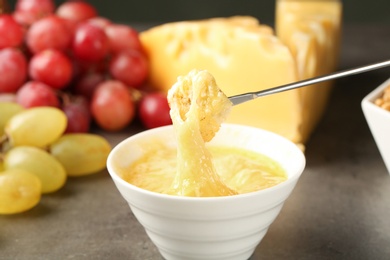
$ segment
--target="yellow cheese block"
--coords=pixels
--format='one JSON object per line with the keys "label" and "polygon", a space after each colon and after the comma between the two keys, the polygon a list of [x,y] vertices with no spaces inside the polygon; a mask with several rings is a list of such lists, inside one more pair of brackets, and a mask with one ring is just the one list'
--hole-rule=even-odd
{"label": "yellow cheese block", "polygon": [[[193,69],[208,70],[215,78],[219,87],[228,96],[250,91],[255,91],[292,82],[298,79],[293,57],[289,49],[274,36],[273,31],[270,27],[258,24],[256,19],[249,17],[236,17],[232,18],[179,22],[166,24],[152,28],[140,34],[141,40],[150,60],[150,84],[166,92],[173,84],[179,75],[185,75]],[[227,121],[237,123],[256,126],[280,133],[293,139],[299,135],[297,125],[300,120],[299,105],[298,98],[295,92],[287,92],[266,97],[237,106],[232,109]]]}
{"label": "yellow cheese block", "polygon": [[[278,0],[276,7],[276,34],[281,41],[289,47],[296,61],[299,79],[302,80],[334,72],[337,68],[339,54],[340,38],[340,34],[342,19],[342,6],[341,1],[337,0],[318,1],[312,0]],[[302,89],[295,90],[301,94],[301,103],[306,109],[302,109],[303,122],[302,120],[301,131],[302,136],[307,138],[318,122],[323,114],[330,95],[332,82],[326,82]]]}
{"label": "yellow cheese block", "polygon": [[[150,72],[149,81],[152,86],[164,91],[168,91],[179,76],[188,74],[192,69],[207,70],[215,77],[218,85],[225,94],[229,96],[246,92],[256,91],[293,82],[299,80],[299,74],[295,57],[287,45],[281,42],[275,35],[272,28],[260,24],[254,17],[233,17],[229,18],[220,18],[198,21],[187,21],[164,24],[150,29],[141,33],[140,37],[150,62]],[[304,117],[304,110],[308,109],[302,101],[302,92],[294,90],[261,98],[242,104],[233,108],[227,120],[229,122],[250,125],[272,131],[282,135],[297,143],[304,142],[307,138],[308,134],[303,135],[302,126],[305,120],[311,120]]]}

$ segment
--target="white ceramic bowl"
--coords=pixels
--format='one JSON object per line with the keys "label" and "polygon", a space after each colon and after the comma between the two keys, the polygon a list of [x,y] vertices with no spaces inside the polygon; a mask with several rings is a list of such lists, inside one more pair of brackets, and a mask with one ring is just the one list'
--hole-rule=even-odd
{"label": "white ceramic bowl", "polygon": [[362,101],[362,109],[369,127],[389,173],[390,175],[390,112],[374,104],[375,100],[381,96],[383,92],[390,84],[390,78],[366,96]]}
{"label": "white ceramic bowl", "polygon": [[289,178],[284,182],[268,189],[250,193],[232,196],[199,198],[167,195],[151,192],[132,185],[123,180],[115,171],[113,165],[117,167],[126,167],[141,155],[145,149],[145,141],[158,138],[173,146],[175,145],[175,139],[173,127],[169,126],[149,130],[130,137],[116,146],[109,155],[107,163],[108,171],[121,194],[128,203],[134,215],[143,226],[150,238],[157,247],[164,258],[168,260],[205,260],[210,259],[217,260],[245,260],[250,257],[266,233],[269,227],[279,213],[285,201],[292,191],[305,167],[305,158],[302,152],[295,144],[280,136],[257,128],[228,124],[223,125],[211,143],[245,148],[265,154],[279,162],[285,169]]}

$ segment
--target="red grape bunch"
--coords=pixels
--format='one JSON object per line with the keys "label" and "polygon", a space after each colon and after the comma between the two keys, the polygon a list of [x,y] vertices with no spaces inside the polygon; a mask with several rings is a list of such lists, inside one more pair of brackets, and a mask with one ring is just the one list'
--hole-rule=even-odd
{"label": "red grape bunch", "polygon": [[147,58],[143,50],[138,31],[129,25],[115,23],[109,19],[99,15],[97,9],[86,1],[68,1],[56,7],[53,0],[18,0],[12,13],[0,15],[0,76],[0,100],[14,101],[26,108],[41,106],[49,106],[61,109],[66,114],[68,123],[66,132],[88,132],[92,121],[104,130],[113,131],[122,130],[134,121],[137,116],[146,128],[150,128],[170,124],[169,109],[165,94],[146,91],[145,86],[149,70]]}

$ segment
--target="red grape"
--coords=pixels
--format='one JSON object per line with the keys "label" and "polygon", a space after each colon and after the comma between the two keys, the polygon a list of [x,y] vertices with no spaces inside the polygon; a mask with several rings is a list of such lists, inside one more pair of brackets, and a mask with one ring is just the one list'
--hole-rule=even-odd
{"label": "red grape", "polygon": [[41,19],[42,15],[46,15],[54,12],[55,8],[55,5],[53,0],[19,0],[16,2],[15,11],[31,12],[31,13],[39,15],[39,19],[40,17]]}
{"label": "red grape", "polygon": [[16,98],[18,103],[22,106],[26,108],[41,106],[46,106],[59,107],[59,100],[54,90],[50,87],[43,83],[35,81],[31,81],[24,84],[17,92]]}
{"label": "red grape", "polygon": [[108,39],[104,31],[100,28],[88,23],[84,23],[76,28],[72,46],[73,53],[75,57],[81,60],[88,61],[97,61],[101,60],[106,57],[109,51],[109,44]]}
{"label": "red grape", "polygon": [[15,19],[10,15],[2,14],[4,15],[0,15],[0,49],[6,48],[9,47],[16,47],[20,46],[23,41],[24,35],[23,27],[15,21]]}
{"label": "red grape", "polygon": [[87,20],[87,22],[96,26],[102,29],[104,29],[108,26],[112,24],[112,23],[109,19],[102,17],[98,16]]}
{"label": "red grape", "polygon": [[105,74],[107,71],[108,64],[107,60],[104,59],[96,62],[73,59],[75,74],[75,76],[82,76],[89,73],[96,73]]}
{"label": "red grape", "polygon": [[91,114],[90,116],[89,105],[87,101],[84,97],[80,96],[73,96],[69,99],[64,101],[64,105],[63,105],[62,109],[66,115],[68,120],[67,127],[65,131],[67,133],[79,133],[88,132],[90,128]]}
{"label": "red grape", "polygon": [[152,92],[154,93],[149,93],[144,96],[140,101],[139,106],[139,117],[143,125],[147,128],[153,128],[166,125],[173,124],[170,115],[170,108],[167,100],[167,96],[165,94],[158,92]]}
{"label": "red grape", "polygon": [[17,11],[15,11],[12,15],[16,22],[17,21],[20,25],[28,27],[29,26],[34,22],[37,20],[33,15],[27,12]]}
{"label": "red grape", "polygon": [[139,87],[146,80],[148,73],[148,63],[146,58],[140,51],[134,50],[128,50],[128,51],[115,54],[110,63],[110,67],[109,69],[112,76],[116,79],[121,81],[127,85],[131,87]]}
{"label": "red grape", "polygon": [[[59,17],[64,23],[69,32],[69,33],[71,36],[71,43],[74,36],[76,29],[78,26],[79,25],[78,22],[73,21],[68,19],[66,19]],[[71,47],[71,44],[70,45]]]}
{"label": "red grape", "polygon": [[18,0],[16,4],[14,15],[15,19],[21,24],[26,25],[30,25],[36,21],[48,15],[53,13],[55,9],[55,5],[53,0]]}
{"label": "red grape", "polygon": [[105,31],[109,40],[111,51],[115,53],[119,53],[119,52],[131,49],[135,49],[141,51],[142,49],[141,44],[138,33],[136,30],[129,26],[120,24],[113,24],[106,26]]}
{"label": "red grape", "polygon": [[32,53],[37,53],[46,49],[56,49],[60,51],[64,51],[70,46],[71,38],[71,34],[64,20],[54,15],[51,15],[40,20],[32,24],[27,33],[26,37],[26,41],[27,45]]}
{"label": "red grape", "polygon": [[8,48],[0,50],[0,92],[16,92],[21,86],[25,82],[27,75],[27,62],[25,57],[21,51],[15,48]]}
{"label": "red grape", "polygon": [[89,101],[91,99],[94,92],[97,87],[100,83],[104,81],[104,76],[102,75],[103,74],[91,72],[93,73],[88,73],[82,76],[77,82],[74,87],[74,92],[79,95],[86,97]]}
{"label": "red grape", "polygon": [[122,129],[128,125],[133,120],[135,113],[135,108],[133,99],[126,85],[119,81],[113,80],[108,80],[98,85],[91,100],[91,113],[96,122],[102,129],[110,131],[117,131]]}
{"label": "red grape", "polygon": [[32,79],[42,82],[52,87],[57,89],[61,89],[65,87],[71,81],[72,77],[72,65],[70,59],[62,53],[56,50],[49,49],[34,55],[31,60],[29,66],[29,73]]}
{"label": "red grape", "polygon": [[62,4],[58,7],[56,12],[58,16],[71,20],[78,22],[81,22],[86,20],[97,16],[97,12],[95,8],[90,4],[86,2],[82,1],[69,1]]}

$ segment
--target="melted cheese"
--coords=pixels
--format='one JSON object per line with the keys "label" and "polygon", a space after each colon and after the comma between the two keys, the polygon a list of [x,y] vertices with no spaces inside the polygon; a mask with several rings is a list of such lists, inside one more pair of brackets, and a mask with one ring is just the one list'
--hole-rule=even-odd
{"label": "melted cheese", "polygon": [[206,147],[205,142],[210,141],[218,130],[221,124],[229,112],[232,105],[222,91],[218,88],[214,79],[207,71],[199,71],[193,70],[186,76],[179,77],[177,81],[168,92],[168,101],[171,108],[170,112],[177,140],[177,170],[169,194],[185,196],[223,196],[237,194],[223,183],[215,170],[210,153]]}
{"label": "melted cheese", "polygon": [[[285,181],[287,176],[283,168],[273,160],[263,155],[248,150],[236,148],[217,146],[206,146],[210,152],[215,170],[221,182],[226,186],[233,190],[233,194],[239,193],[240,194],[251,192],[268,188]],[[124,180],[143,189],[164,194],[177,194],[188,195],[194,194],[195,190],[193,190],[188,194],[189,188],[172,190],[172,184],[177,177],[177,150],[157,142],[151,142],[148,146],[148,152],[138,160],[126,168],[122,168],[118,167],[117,171],[119,172]],[[202,195],[208,195],[213,196],[226,195],[219,192],[212,194],[210,189],[208,192]],[[184,185],[194,185],[194,187],[198,187],[194,179]]]}

